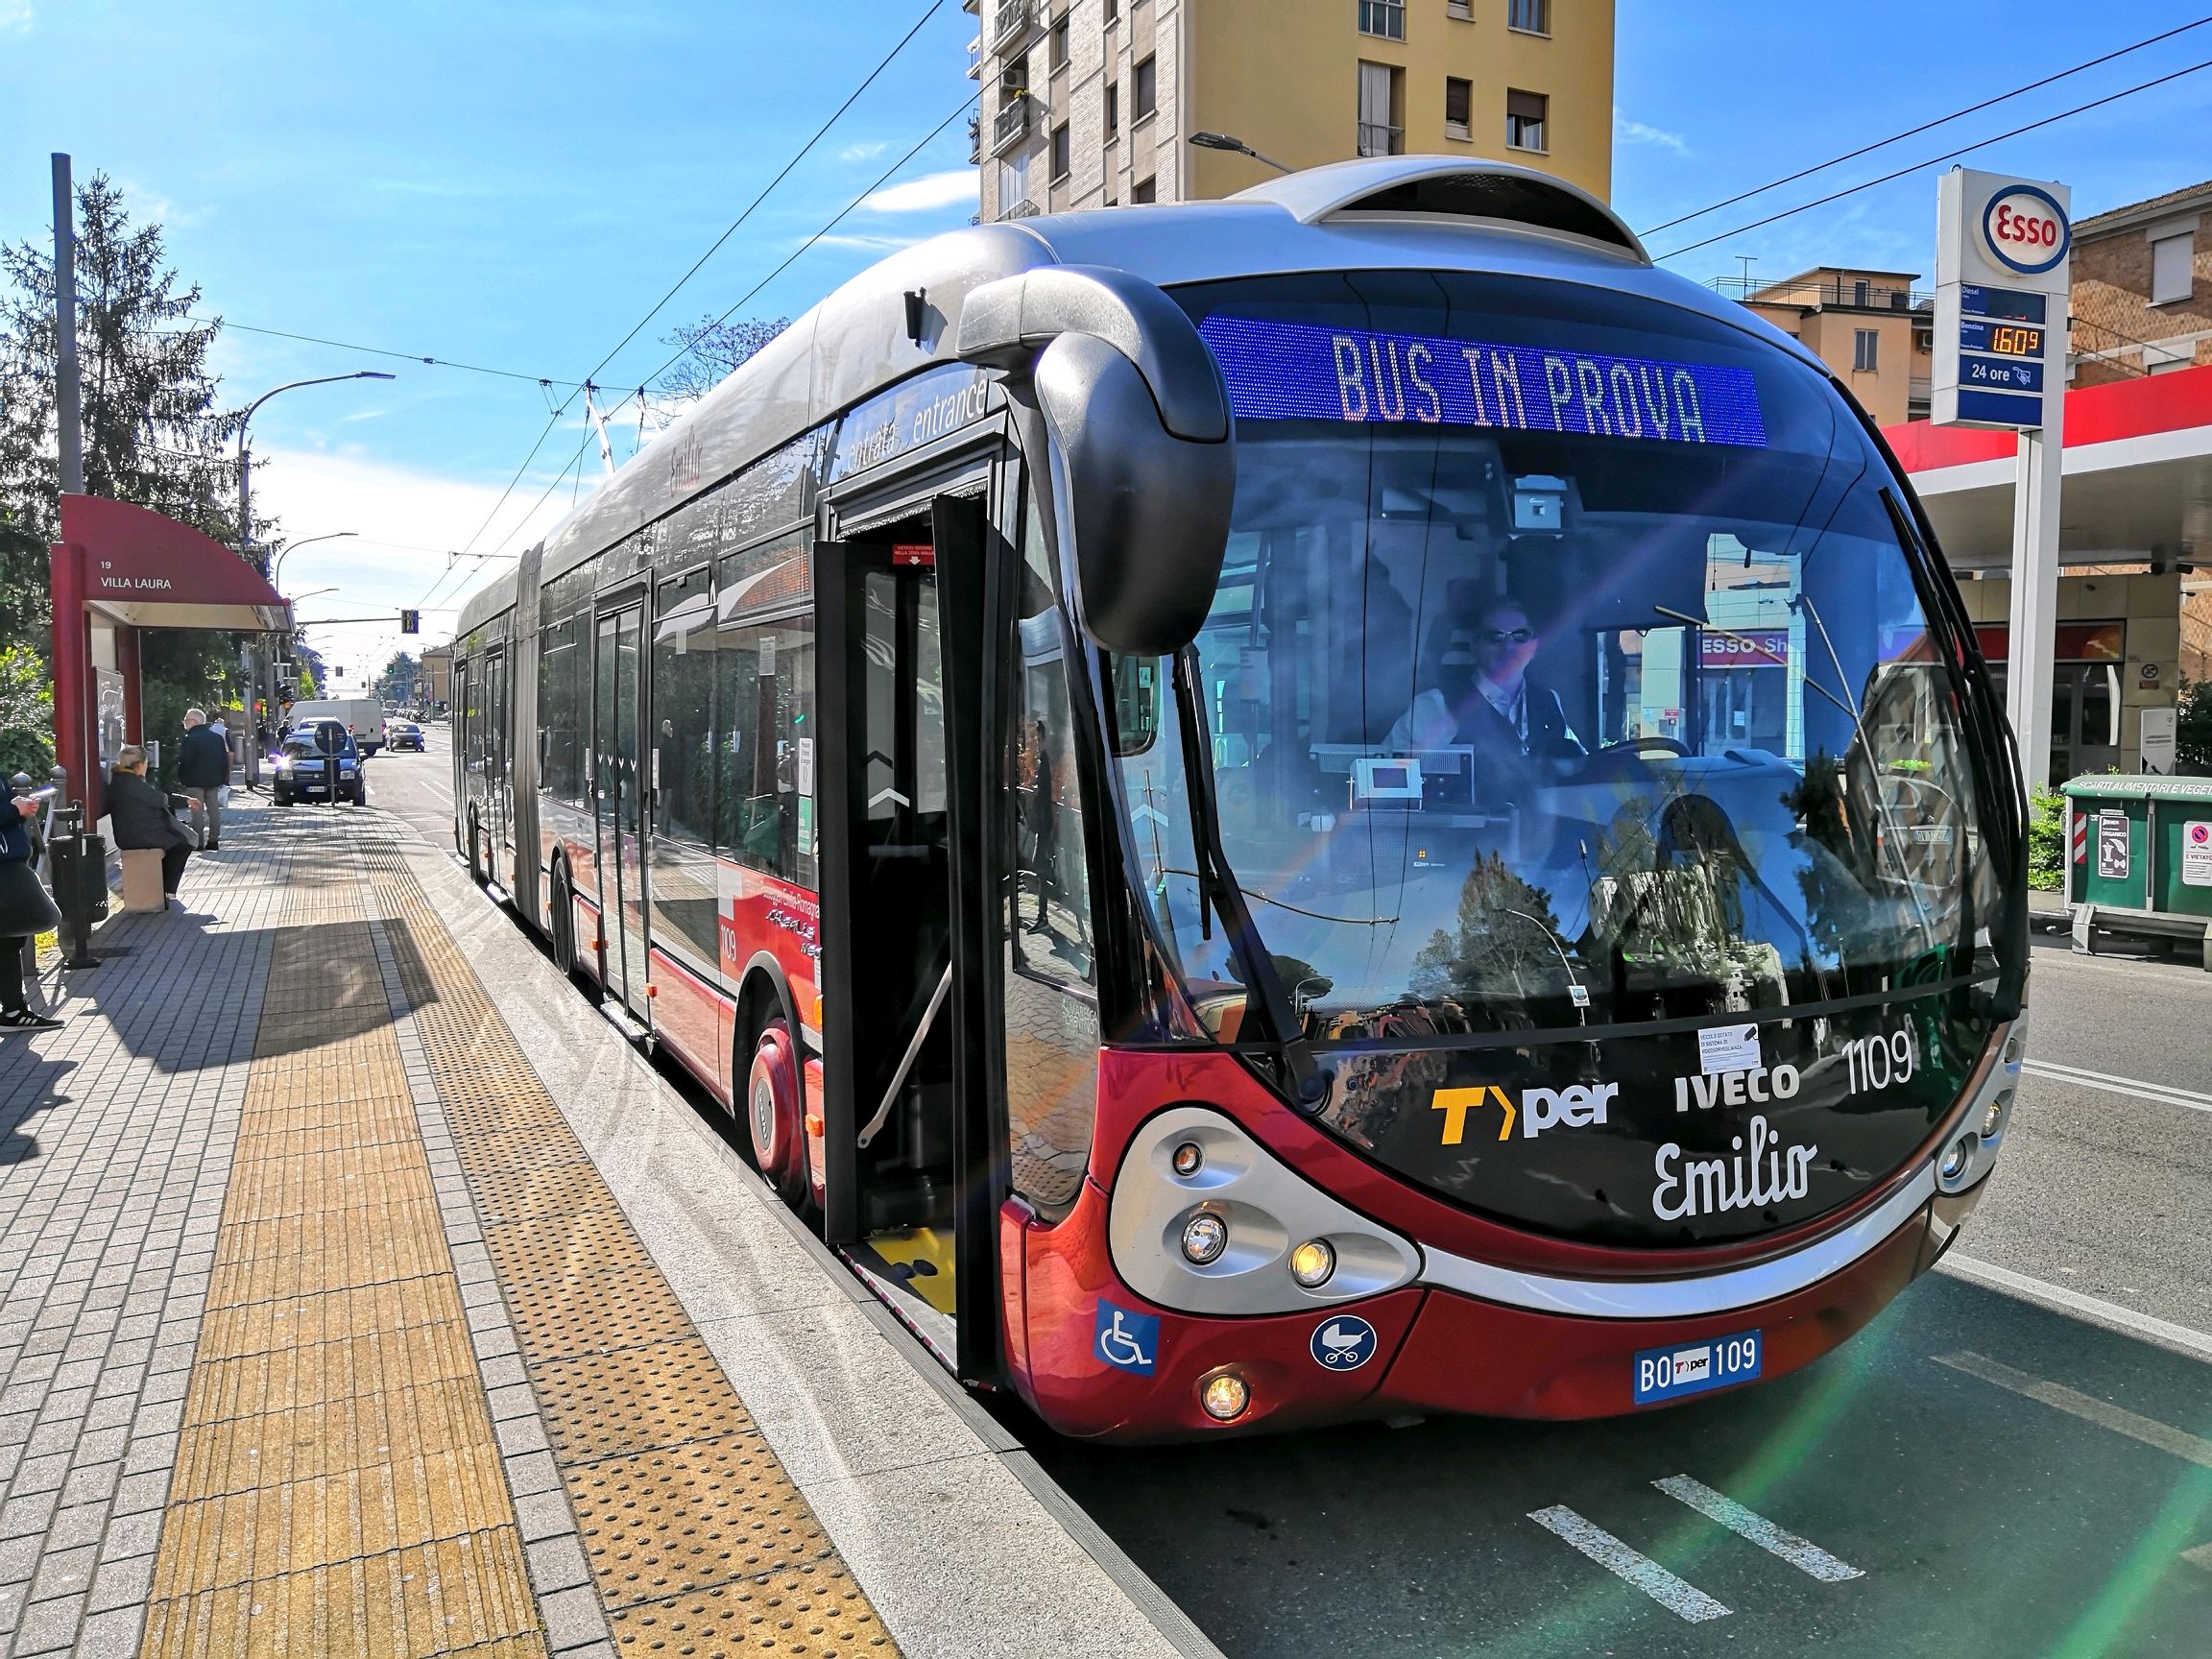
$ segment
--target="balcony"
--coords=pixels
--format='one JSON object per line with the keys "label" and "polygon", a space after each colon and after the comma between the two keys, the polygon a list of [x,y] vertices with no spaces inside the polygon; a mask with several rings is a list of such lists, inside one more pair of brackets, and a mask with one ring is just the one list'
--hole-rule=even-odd
{"label": "balcony", "polygon": [[1038,9],[1034,0],[1001,0],[995,12],[990,33],[993,52],[1003,52],[1025,35],[1036,20]]}
{"label": "balcony", "polygon": [[992,148],[994,155],[1001,152],[1022,139],[1032,129],[1032,100],[1026,92],[1019,92],[994,117],[992,132]]}
{"label": "balcony", "polygon": [[1714,291],[1744,301],[1812,309],[1839,308],[1863,311],[1922,312],[1933,309],[1934,292],[1855,279],[1840,279],[1772,282],[1739,276],[1715,277],[1710,284]]}
{"label": "balcony", "polygon": [[979,165],[983,157],[981,132],[981,116],[978,112],[968,116],[967,128],[970,144],[969,159],[971,165]]}
{"label": "balcony", "polygon": [[1005,207],[1001,214],[1001,220],[1014,220],[1036,216],[1041,212],[1038,204],[1031,199],[1025,197],[1021,200]]}
{"label": "balcony", "polygon": [[982,38],[979,35],[967,45],[967,78],[974,80],[979,78],[983,60]]}

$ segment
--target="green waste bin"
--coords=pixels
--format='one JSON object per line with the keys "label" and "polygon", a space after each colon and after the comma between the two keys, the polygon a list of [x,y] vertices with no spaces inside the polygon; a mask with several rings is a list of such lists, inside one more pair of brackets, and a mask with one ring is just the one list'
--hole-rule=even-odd
{"label": "green waste bin", "polygon": [[2133,936],[2168,949],[2175,940],[2197,942],[2206,969],[2212,972],[2212,779],[2115,775],[2081,776],[2062,785],[2069,802],[2070,841],[2067,887],[2077,949],[2094,950],[2101,936]]}

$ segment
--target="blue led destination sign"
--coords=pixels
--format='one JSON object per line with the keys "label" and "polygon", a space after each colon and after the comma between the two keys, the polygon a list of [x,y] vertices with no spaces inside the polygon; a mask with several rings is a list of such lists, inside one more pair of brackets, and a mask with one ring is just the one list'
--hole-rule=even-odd
{"label": "blue led destination sign", "polygon": [[1205,319],[1199,330],[1220,362],[1237,419],[1437,423],[1763,448],[1768,441],[1752,373],[1743,368],[1541,348],[1214,316]]}

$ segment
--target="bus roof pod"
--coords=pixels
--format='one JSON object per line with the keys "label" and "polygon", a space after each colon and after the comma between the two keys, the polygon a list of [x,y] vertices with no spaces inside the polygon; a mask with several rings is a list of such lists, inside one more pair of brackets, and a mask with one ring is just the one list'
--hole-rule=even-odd
{"label": "bus roof pod", "polygon": [[1648,267],[1651,258],[1633,230],[1599,199],[1553,176],[1511,163],[1431,156],[1391,156],[1328,164],[1274,178],[1231,196],[1230,201],[1266,202],[1282,206],[1303,225],[1359,216],[1428,221],[1463,220],[1492,228],[1560,235],[1631,257]]}

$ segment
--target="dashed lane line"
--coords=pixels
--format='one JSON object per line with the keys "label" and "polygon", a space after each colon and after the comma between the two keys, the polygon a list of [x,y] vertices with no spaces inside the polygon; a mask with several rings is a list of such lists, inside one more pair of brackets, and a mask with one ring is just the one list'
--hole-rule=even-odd
{"label": "dashed lane line", "polygon": [[2053,1382],[1971,1352],[1931,1356],[1935,1361],[2139,1441],[2212,1470],[2212,1442],[2058,1383]]}
{"label": "dashed lane line", "polygon": [[1954,1251],[1937,1262],[1936,1270],[2059,1311],[2076,1314],[2094,1322],[2199,1359],[2212,1360],[2212,1335]]}
{"label": "dashed lane line", "polygon": [[1584,1555],[1641,1591],[1686,1622],[1702,1623],[1729,1616],[1732,1610],[1569,1508],[1555,1505],[1527,1515]]}
{"label": "dashed lane line", "polygon": [[1654,1481],[1653,1486],[1764,1550],[1822,1582],[1840,1582],[1863,1577],[1864,1573],[1691,1477],[1680,1475]]}
{"label": "dashed lane line", "polygon": [[2201,1112],[2212,1112],[2212,1094],[2128,1077],[2031,1059],[2024,1061],[2022,1069],[2027,1073],[2143,1101],[2170,1105]]}

